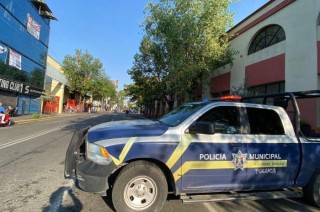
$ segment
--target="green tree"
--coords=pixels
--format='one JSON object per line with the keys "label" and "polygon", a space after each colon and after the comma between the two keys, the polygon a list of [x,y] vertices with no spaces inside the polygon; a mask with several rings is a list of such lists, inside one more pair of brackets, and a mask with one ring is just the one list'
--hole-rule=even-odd
{"label": "green tree", "polygon": [[98,79],[103,71],[103,66],[99,59],[95,58],[87,52],[86,50],[84,54],[81,50],[75,50],[75,55],[71,56],[72,55],[66,55],[63,60],[62,67],[64,73],[68,80],[68,84],[71,91],[78,91],[80,94],[80,102],[82,102],[82,98],[92,90],[92,82]]}
{"label": "green tree", "polygon": [[254,94],[254,92],[249,89],[247,80],[244,80],[243,83],[237,86],[232,86],[230,93],[232,95],[236,95],[244,97],[247,96],[253,96]]}
{"label": "green tree", "polygon": [[95,100],[97,100],[101,101],[102,105],[102,108],[106,108],[106,100],[108,99],[109,102],[108,103],[112,101],[116,101],[116,99],[117,93],[114,85],[107,75],[103,72],[96,78],[91,81],[91,86],[90,93],[92,94],[92,98]]}
{"label": "green tree", "polygon": [[124,106],[124,102],[126,98],[126,92],[123,90],[122,90],[118,92],[117,96],[118,98],[116,102],[119,108],[123,108]]}
{"label": "green tree", "polygon": [[93,99],[99,100],[103,100],[109,97],[114,100],[116,99],[116,90],[113,83],[111,81],[107,75],[103,72],[104,73],[101,73],[95,78],[90,82],[90,92],[92,95]]}
{"label": "green tree", "polygon": [[126,94],[131,97],[131,101],[137,101],[137,105],[145,105],[152,104],[156,100],[162,98],[166,93],[166,85],[163,79],[167,74],[167,70],[166,65],[164,61],[164,57],[163,52],[159,48],[161,47],[148,38],[150,37],[145,36],[140,44],[139,53],[136,54],[134,58],[134,63],[132,69],[128,71],[129,74],[134,82],[134,84],[129,85],[125,87]]}
{"label": "green tree", "polygon": [[160,0],[160,3],[149,3],[147,7],[147,16],[144,23],[145,35],[141,43],[139,52],[135,57],[135,63],[129,73],[134,81],[135,85],[130,87],[132,91],[136,90],[148,98],[163,96],[168,102],[170,111],[173,107],[174,101],[179,97],[181,101],[185,94],[193,91],[201,82],[202,76],[206,75],[215,68],[213,65],[225,60],[225,56],[228,51],[228,42],[226,34],[226,29],[231,26],[233,16],[229,13],[229,4],[234,0]]}

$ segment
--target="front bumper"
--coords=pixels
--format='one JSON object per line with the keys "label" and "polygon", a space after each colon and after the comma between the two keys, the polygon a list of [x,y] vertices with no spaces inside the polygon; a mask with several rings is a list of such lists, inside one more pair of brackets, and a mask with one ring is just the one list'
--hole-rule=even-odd
{"label": "front bumper", "polygon": [[76,164],[76,177],[78,181],[78,187],[82,190],[89,192],[98,193],[104,196],[106,195],[106,192],[109,187],[108,179],[112,173],[116,168],[115,164],[112,163],[107,165],[100,165],[88,160],[85,160]]}
{"label": "front bumper", "polygon": [[80,130],[75,131],[72,138],[66,153],[65,166],[64,174],[65,178],[72,178],[76,177],[76,185],[81,189],[88,192],[99,193],[105,196],[107,188],[109,188],[108,179],[113,172],[116,168],[115,164],[111,163],[107,165],[100,165],[93,162],[85,158],[85,136],[90,127]]}

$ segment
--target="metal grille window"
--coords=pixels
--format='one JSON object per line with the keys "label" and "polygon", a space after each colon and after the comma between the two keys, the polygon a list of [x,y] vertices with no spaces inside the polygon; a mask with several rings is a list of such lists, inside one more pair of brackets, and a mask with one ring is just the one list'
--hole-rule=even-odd
{"label": "metal grille window", "polygon": [[285,33],[282,27],[278,25],[269,25],[258,32],[256,36],[253,39],[249,48],[248,55],[252,54],[263,49],[273,45],[282,41],[286,39]]}

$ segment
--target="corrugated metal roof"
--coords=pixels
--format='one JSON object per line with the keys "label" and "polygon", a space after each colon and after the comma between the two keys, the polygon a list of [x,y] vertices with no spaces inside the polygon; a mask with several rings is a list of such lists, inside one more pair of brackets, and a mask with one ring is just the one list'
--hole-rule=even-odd
{"label": "corrugated metal roof", "polygon": [[57,20],[57,19],[52,12],[48,6],[45,2],[44,0],[31,0],[31,1],[36,8],[38,9],[40,16],[42,16],[49,19],[56,20]]}

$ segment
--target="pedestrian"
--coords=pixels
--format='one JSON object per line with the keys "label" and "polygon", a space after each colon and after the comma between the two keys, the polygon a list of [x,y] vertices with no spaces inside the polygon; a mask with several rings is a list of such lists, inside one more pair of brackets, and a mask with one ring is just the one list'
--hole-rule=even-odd
{"label": "pedestrian", "polygon": [[64,112],[67,112],[67,108],[68,110],[67,106],[67,102],[64,102],[63,104],[63,108]]}
{"label": "pedestrian", "polygon": [[3,108],[1,101],[0,104],[0,116],[2,125],[4,122],[5,124],[4,118],[5,120],[5,111],[4,106]]}

